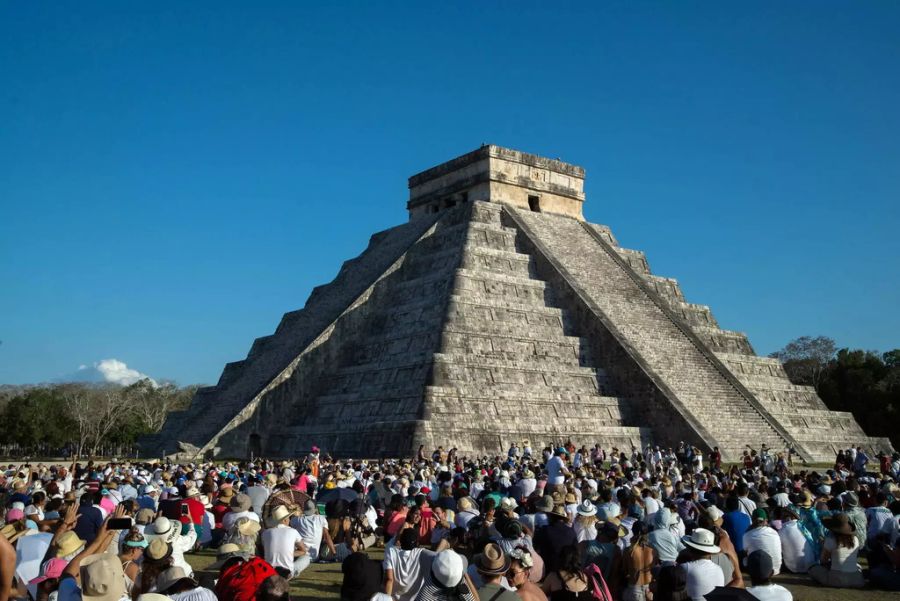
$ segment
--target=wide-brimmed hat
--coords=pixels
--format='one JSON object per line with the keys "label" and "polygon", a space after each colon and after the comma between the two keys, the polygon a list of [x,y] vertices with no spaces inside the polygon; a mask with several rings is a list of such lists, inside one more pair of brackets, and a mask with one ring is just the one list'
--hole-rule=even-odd
{"label": "wide-brimmed hat", "polygon": [[842,502],[845,506],[850,507],[859,507],[859,498],[856,492],[850,491],[843,494]]}
{"label": "wide-brimmed hat", "polygon": [[573,504],[577,503],[577,498],[575,494],[571,492],[565,494],[564,500],[565,504]]}
{"label": "wide-brimmed hat", "polygon": [[281,521],[287,518],[291,515],[291,512],[286,505],[279,505],[273,510],[269,521],[272,526],[278,525]]}
{"label": "wide-brimmed hat", "polygon": [[588,500],[584,500],[581,504],[578,505],[577,510],[578,515],[587,517],[591,516],[595,516],[597,512],[596,506]]}
{"label": "wide-brimmed hat", "polygon": [[549,495],[543,495],[535,504],[535,510],[543,512],[548,513],[552,511],[554,507],[553,497]]}
{"label": "wide-brimmed hat", "polygon": [[465,558],[451,549],[447,549],[435,555],[432,562],[431,573],[432,578],[440,585],[446,588],[451,588],[456,586],[461,582],[466,571],[466,563]]}
{"label": "wide-brimmed hat", "polygon": [[813,496],[809,490],[804,489],[799,493],[799,497],[796,506],[804,508],[809,508],[813,506],[814,500]]}
{"label": "wide-brimmed hat", "polygon": [[505,497],[501,499],[499,509],[507,511],[514,511],[518,507],[518,503],[511,497]]}
{"label": "wide-brimmed hat", "polygon": [[147,561],[156,562],[160,562],[169,558],[172,554],[172,547],[164,538],[153,538],[149,543],[144,553],[144,559]]}
{"label": "wide-brimmed hat", "polygon": [[207,568],[210,570],[218,570],[226,563],[232,559],[239,558],[245,561],[249,560],[253,555],[253,553],[247,551],[235,543],[228,543],[221,545],[217,551],[217,560]]}
{"label": "wide-brimmed hat", "polygon": [[535,473],[530,469],[525,469],[522,474],[522,478],[525,479],[531,479],[535,477]]}
{"label": "wide-brimmed hat", "polygon": [[135,515],[135,522],[138,524],[148,525],[155,520],[155,510],[148,508],[141,508]]}
{"label": "wide-brimmed hat", "polygon": [[240,511],[248,511],[252,506],[252,500],[247,494],[239,493],[235,494],[230,503],[231,508]]}
{"label": "wide-brimmed hat", "polygon": [[553,509],[548,514],[561,517],[568,518],[568,514],[566,512],[564,505],[558,504],[560,505],[554,505]]}
{"label": "wide-brimmed hat", "polygon": [[149,526],[150,531],[145,533],[149,536],[159,537],[171,543],[179,533],[180,527],[180,523],[174,521],[162,516],[155,519],[153,524]]}
{"label": "wide-brimmed hat", "polygon": [[848,515],[844,513],[840,513],[832,516],[822,518],[822,524],[829,530],[837,534],[854,534],[856,529],[855,524],[850,521]]}
{"label": "wide-brimmed hat", "polygon": [[257,521],[245,518],[239,521],[238,526],[238,531],[241,536],[248,536],[252,537],[257,535],[261,528],[260,524]]}
{"label": "wide-brimmed hat", "polygon": [[118,601],[126,594],[124,572],[119,558],[114,554],[103,553],[91,555],[83,559],[80,566],[82,598],[86,600],[97,601]]}
{"label": "wide-brimmed hat", "polygon": [[56,557],[65,557],[73,554],[83,547],[87,542],[81,539],[80,539],[76,533],[70,530],[62,534],[57,541],[56,546]]}
{"label": "wide-brimmed hat", "polygon": [[695,528],[691,535],[682,537],[682,542],[686,545],[702,552],[710,554],[716,554],[722,550],[714,544],[715,536],[711,531],[701,528]]}
{"label": "wide-brimmed hat", "polygon": [[227,502],[231,500],[235,493],[234,488],[229,486],[221,489],[218,491],[217,500]]}
{"label": "wide-brimmed hat", "polygon": [[508,571],[510,564],[510,560],[499,546],[495,543],[488,543],[485,547],[482,553],[478,555],[474,558],[475,567],[481,573],[487,575],[495,575],[504,574]]}
{"label": "wide-brimmed hat", "polygon": [[26,533],[26,529],[22,527],[18,527],[14,524],[7,524],[0,528],[0,534],[11,544],[13,543]]}
{"label": "wide-brimmed hat", "polygon": [[181,566],[172,566],[161,573],[157,578],[156,584],[159,591],[164,593],[177,584],[185,580],[190,581],[195,588],[198,583],[195,579],[187,575]]}
{"label": "wide-brimmed hat", "polygon": [[309,499],[305,502],[303,512],[305,516],[313,516],[318,514],[318,507],[315,501],[311,499]]}

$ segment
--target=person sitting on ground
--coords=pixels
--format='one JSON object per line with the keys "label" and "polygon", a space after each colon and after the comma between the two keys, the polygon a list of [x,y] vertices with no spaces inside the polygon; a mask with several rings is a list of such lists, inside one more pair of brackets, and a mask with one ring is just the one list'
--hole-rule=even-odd
{"label": "person sitting on ground", "polygon": [[422,588],[415,601],[474,601],[478,599],[476,590],[470,578],[466,573],[466,563],[464,557],[452,550],[448,549],[435,555],[430,569],[426,574]]}
{"label": "person sitting on ground", "polygon": [[826,537],[821,556],[821,565],[812,566],[808,573],[814,580],[826,586],[844,588],[861,588],[865,583],[861,570],[857,563],[857,559],[860,548],[859,541],[855,535],[855,527],[846,513],[839,513],[833,516],[823,518],[823,523],[831,535]]}
{"label": "person sitting on ground", "polygon": [[701,514],[698,520],[698,527],[711,531],[714,535],[714,545],[720,547],[721,551],[711,555],[710,559],[723,570],[726,586],[740,588],[744,587],[743,579],[738,558],[724,530],[712,519],[713,515],[721,516],[722,512],[714,506],[707,511]]}
{"label": "person sitting on ground", "polygon": [[403,601],[415,599],[423,585],[425,575],[435,554],[429,550],[419,547],[417,529],[412,527],[401,530],[397,537],[396,544],[392,545],[385,549],[383,564],[385,578],[384,585],[384,592],[396,599]]}
{"label": "person sitting on ground", "polygon": [[275,508],[270,519],[272,526],[262,532],[262,545],[265,559],[282,576],[288,580],[297,576],[310,565],[311,559],[303,539],[297,530],[289,526],[291,511],[284,505]]}
{"label": "person sitting on ground", "polygon": [[310,563],[319,560],[323,543],[332,557],[336,557],[337,551],[329,531],[327,517],[318,513],[318,507],[315,501],[309,499],[304,503],[303,515],[292,518],[290,524],[300,535],[306,548]]}
{"label": "person sitting on ground", "polygon": [[793,573],[807,573],[810,567],[816,563],[813,544],[808,532],[800,525],[798,512],[792,505],[780,509],[782,526],[778,533],[781,543],[783,562],[786,569]]}
{"label": "person sitting on ground", "polygon": [[548,515],[549,525],[538,529],[534,538],[534,547],[544,560],[546,573],[549,574],[558,571],[562,565],[562,550],[570,546],[574,547],[577,554],[577,538],[573,529],[568,523],[568,517],[562,504],[556,504]]}
{"label": "person sitting on ground", "polygon": [[674,523],[672,515],[669,509],[665,507],[661,507],[653,516],[652,529],[648,536],[648,541],[656,553],[661,565],[674,565],[677,559],[678,555],[685,547],[681,540],[673,534],[669,527]]}
{"label": "person sitting on ground", "polygon": [[711,531],[701,528],[696,528],[691,535],[683,537],[682,541],[687,547],[685,560],[679,560],[679,566],[684,569],[686,577],[686,588],[688,596],[695,601],[703,601],[705,595],[717,587],[721,587],[725,585],[724,573],[720,567],[710,560],[710,555],[720,553],[721,549],[714,544],[715,536]]}
{"label": "person sitting on ground", "polygon": [[747,567],[750,575],[752,586],[746,588],[748,592],[761,601],[793,601],[792,594],[786,588],[771,581],[774,571],[772,558],[763,550],[754,550],[747,558]]}
{"label": "person sitting on ground", "polygon": [[747,555],[757,550],[763,550],[772,558],[774,573],[779,575],[782,561],[782,552],[781,541],[776,531],[768,525],[768,512],[762,508],[757,508],[752,511],[752,527],[744,534],[743,541],[744,550]]}
{"label": "person sitting on ground", "polygon": [[157,579],[157,583],[160,593],[168,597],[173,601],[218,601],[216,596],[211,590],[201,586],[193,577],[186,575],[184,571],[178,566],[172,566],[162,573]]}
{"label": "person sitting on ground", "polygon": [[740,510],[740,503],[738,499],[735,495],[729,495],[725,501],[725,513],[723,517],[723,527],[728,534],[729,538],[732,543],[739,558],[744,557],[743,536],[749,528],[752,522],[750,515]]}
{"label": "person sitting on ground", "polygon": [[218,578],[215,585],[215,593],[219,601],[255,601],[257,592],[262,582],[268,578],[278,574],[273,567],[260,557],[242,550],[240,546],[233,543],[227,543],[220,546],[217,553],[217,561],[209,566],[208,570],[217,573]]}
{"label": "person sitting on ground", "polygon": [[373,596],[381,591],[383,572],[381,562],[369,558],[364,552],[353,552],[342,562],[341,569],[343,576],[340,594],[341,601],[369,601]]}

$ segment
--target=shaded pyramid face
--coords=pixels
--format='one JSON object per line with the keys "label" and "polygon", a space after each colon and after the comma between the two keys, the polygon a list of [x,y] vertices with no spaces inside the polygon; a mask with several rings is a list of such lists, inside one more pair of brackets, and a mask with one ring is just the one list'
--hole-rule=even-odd
{"label": "shaded pyramid face", "polygon": [[643,254],[620,248],[607,227],[584,223],[572,209],[564,216],[541,211],[535,204],[463,200],[375,236],[361,256],[345,264],[335,281],[314,291],[303,310],[286,314],[274,335],[257,340],[246,360],[228,365],[217,385],[200,391],[188,411],[172,413],[159,435],[144,442],[147,452],[226,457],[296,457],[316,445],[335,456],[392,457],[413,454],[418,448],[457,447],[462,454],[494,455],[515,442],[530,441],[533,446],[564,442],[627,449],[648,444],[674,445],[683,440],[708,449],[718,445],[726,458],[736,459],[746,447],[794,448],[804,459],[831,460],[835,449],[855,445],[888,449],[887,441],[867,438],[850,414],[828,411],[811,388],[791,385],[777,361],[755,356],[745,335],[720,329],[706,306],[686,303],[675,281],[652,275]]}

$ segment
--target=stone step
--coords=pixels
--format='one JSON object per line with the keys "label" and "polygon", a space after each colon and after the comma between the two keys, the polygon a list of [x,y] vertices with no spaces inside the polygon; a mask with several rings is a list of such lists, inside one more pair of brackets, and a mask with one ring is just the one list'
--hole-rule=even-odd
{"label": "stone step", "polygon": [[478,385],[491,389],[498,388],[526,389],[530,387],[546,388],[555,392],[568,391],[576,391],[590,394],[597,393],[603,394],[612,392],[612,386],[604,374],[593,368],[582,367],[550,372],[513,366],[482,364],[468,365],[446,361],[436,353],[432,382],[437,385],[451,385],[455,384]]}
{"label": "stone step", "polygon": [[534,269],[531,258],[527,255],[510,251],[476,247],[467,247],[463,252],[460,267],[469,271],[490,274],[508,274],[521,278],[533,278]]}
{"label": "stone step", "polygon": [[507,390],[500,389],[487,391],[484,387],[472,384],[462,383],[453,383],[444,385],[433,384],[425,387],[425,396],[450,396],[481,399],[508,400],[530,400],[543,403],[569,403],[595,405],[610,405],[629,399],[622,397],[618,397],[609,393],[602,394],[597,392],[576,392],[562,391],[558,392],[542,388],[511,388]]}
{"label": "stone step", "polygon": [[489,356],[494,354],[511,355],[526,361],[540,361],[547,357],[585,362],[594,357],[587,339],[574,336],[565,336],[560,329],[559,335],[553,338],[536,336],[531,330],[524,330],[520,336],[509,331],[496,335],[470,330],[451,327],[445,328],[441,346],[445,353],[462,353],[481,356]]}

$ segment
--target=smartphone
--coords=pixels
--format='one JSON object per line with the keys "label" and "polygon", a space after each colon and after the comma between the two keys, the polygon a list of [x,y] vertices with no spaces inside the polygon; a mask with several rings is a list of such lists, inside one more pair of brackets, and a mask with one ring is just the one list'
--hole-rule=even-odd
{"label": "smartphone", "polygon": [[131,518],[126,517],[124,518],[116,518],[110,519],[107,525],[107,528],[113,530],[126,530],[131,528],[133,524]]}
{"label": "smartphone", "polygon": [[181,515],[187,516],[189,513],[189,508],[187,504],[182,504],[181,507]]}

